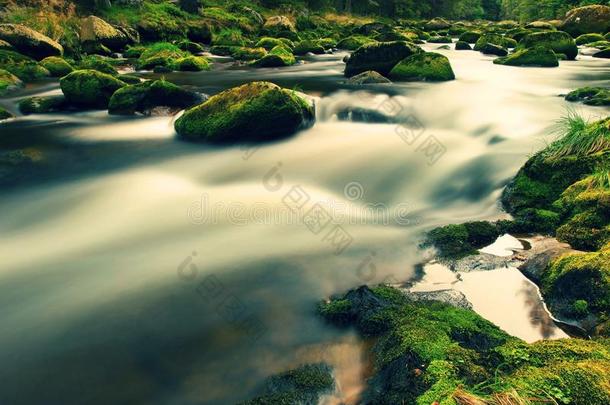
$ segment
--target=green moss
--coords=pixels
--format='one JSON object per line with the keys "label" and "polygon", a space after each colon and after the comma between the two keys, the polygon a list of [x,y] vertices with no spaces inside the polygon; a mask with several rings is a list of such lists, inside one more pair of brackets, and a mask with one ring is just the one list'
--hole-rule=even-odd
{"label": "green moss", "polygon": [[258,67],[277,67],[290,66],[296,63],[296,60],[291,50],[286,46],[282,44],[275,47],[265,56],[251,63],[251,66]]}
{"label": "green moss", "polygon": [[472,49],[468,42],[463,41],[459,40],[461,41],[457,41],[455,45],[455,50],[472,50]]}
{"label": "green moss", "polygon": [[304,55],[308,53],[319,54],[324,54],[325,50],[323,46],[319,44],[319,42],[315,40],[305,40],[296,44],[293,51],[294,55]]}
{"label": "green moss", "polygon": [[578,49],[574,40],[569,34],[561,31],[544,31],[542,32],[536,32],[527,35],[520,40],[518,46],[519,49],[532,48],[537,46],[541,46],[550,49],[559,54],[565,54],[569,60],[574,60],[578,54]]}
{"label": "green moss", "polygon": [[158,106],[172,107],[180,109],[189,107],[201,101],[201,97],[197,94],[189,91],[184,90],[173,84],[164,80],[155,80],[120,88],[114,93],[110,99],[108,107],[110,114],[123,115],[131,115],[137,112],[146,114],[151,109]]}
{"label": "green moss", "polygon": [[210,70],[211,68],[208,61],[205,57],[193,56],[189,56],[177,60],[173,66],[174,70],[185,71],[199,71]]}
{"label": "green moss", "polygon": [[432,43],[444,43],[449,44],[447,43],[452,43],[452,41],[451,37],[447,36],[433,36],[435,37],[430,37],[427,41],[427,42]]}
{"label": "green moss", "polygon": [[203,53],[205,50],[203,46],[197,43],[185,39],[180,41],[176,42],[176,46],[182,50],[193,54]]}
{"label": "green moss", "polygon": [[84,70],[95,70],[106,74],[113,75],[117,75],[118,73],[117,69],[108,62],[107,60],[100,56],[92,55],[84,58],[79,64],[79,69]]}
{"label": "green moss", "polygon": [[124,51],[123,56],[127,58],[134,59],[138,59],[147,48],[145,46],[139,45],[137,46],[130,46]]}
{"label": "green moss", "polygon": [[48,57],[39,62],[39,64],[50,72],[51,76],[56,77],[62,77],[73,71],[74,69],[71,64],[66,61],[60,57]]}
{"label": "green moss", "polygon": [[281,39],[268,37],[263,37],[256,43],[255,47],[260,48],[265,48],[266,50],[270,50],[279,45],[283,45],[283,41]]}
{"label": "green moss", "polygon": [[486,33],[481,35],[475,43],[474,50],[479,51],[484,50],[485,46],[489,44],[495,45],[504,48],[513,48],[517,46],[517,42],[511,38],[497,34],[491,33]]}
{"label": "green moss", "polygon": [[448,58],[440,54],[431,52],[422,52],[410,56],[404,59],[393,68],[390,73],[390,78],[400,81],[443,81],[454,80],[455,76]]}
{"label": "green moss", "polygon": [[212,45],[231,46],[240,46],[238,47],[246,46],[248,41],[244,37],[241,31],[237,29],[232,28],[230,29],[223,29],[216,34],[213,35],[212,40]]}
{"label": "green moss", "polygon": [[606,106],[610,105],[610,89],[598,87],[584,87],[575,90],[566,95],[565,99],[568,101],[577,102],[577,101],[582,102],[587,105],[600,106]]}
{"label": "green moss", "polygon": [[74,105],[97,108],[106,108],[113,93],[127,84],[110,75],[93,70],[77,70],[64,77],[60,81],[60,86],[68,102]]}
{"label": "green moss", "polygon": [[347,50],[354,51],[363,46],[367,44],[375,43],[376,41],[372,39],[365,36],[361,36],[355,35],[357,36],[352,36],[345,38],[341,40],[337,43],[337,48]]}
{"label": "green moss", "polygon": [[263,47],[257,48],[236,47],[231,51],[231,56],[237,60],[250,61],[260,59],[267,55],[267,51]]}
{"label": "green moss", "polygon": [[163,67],[171,69],[175,65],[178,60],[189,56],[189,54],[181,50],[180,48],[173,44],[165,42],[160,42],[150,45],[140,56],[136,65],[138,69],[145,70],[153,69],[156,67]]}
{"label": "green moss", "polygon": [[423,244],[424,247],[431,246],[436,247],[441,257],[450,258],[457,258],[476,253],[476,250],[486,246],[494,242],[496,238],[500,235],[502,230],[496,224],[484,221],[476,221],[457,225],[453,224],[433,229],[426,234],[426,238]]}
{"label": "green moss", "polygon": [[602,34],[598,34],[592,33],[594,34],[585,34],[578,36],[575,40],[576,44],[579,45],[583,45],[598,41],[605,41],[605,39]]}
{"label": "green moss", "polygon": [[13,117],[15,116],[4,108],[0,106],[0,120],[3,120],[8,119]]}
{"label": "green moss", "polygon": [[239,87],[230,89],[212,97],[206,102],[185,112],[175,123],[176,132],[182,137],[189,140],[225,143],[266,141],[281,138],[289,135],[312,122],[314,114],[312,107],[304,100],[295,93],[267,82],[252,82]]}
{"label": "green moss", "polygon": [[57,96],[39,96],[31,97],[21,100],[18,106],[21,113],[25,115],[32,114],[39,114],[59,111],[67,107],[66,98],[62,95]]}
{"label": "green moss", "polygon": [[4,50],[0,50],[0,65],[4,69],[25,82],[33,81],[50,76],[50,72],[48,70],[41,66],[34,60],[24,55],[12,51]]}
{"label": "green moss", "polygon": [[363,72],[371,70],[376,71],[386,77],[390,72],[399,62],[408,57],[422,51],[415,45],[407,42],[399,41],[394,42],[365,44],[353,53],[347,62],[344,73],[346,77],[351,77]]}
{"label": "green moss", "polygon": [[512,66],[526,66],[549,67],[555,67],[559,66],[557,57],[553,51],[544,47],[536,47],[532,48],[518,50],[508,56],[495,59],[492,63],[496,64]]}
{"label": "green moss", "polygon": [[10,72],[4,69],[0,69],[0,95],[3,95],[22,87],[23,87],[22,81],[16,76]]}

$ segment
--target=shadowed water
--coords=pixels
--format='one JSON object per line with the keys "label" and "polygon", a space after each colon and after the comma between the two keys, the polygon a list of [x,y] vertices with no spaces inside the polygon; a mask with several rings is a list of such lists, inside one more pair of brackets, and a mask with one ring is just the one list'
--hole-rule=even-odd
{"label": "shadowed water", "polygon": [[[314,313],[318,299],[362,284],[410,279],[422,258],[417,245],[422,232],[437,225],[475,219],[494,219],[503,215],[497,203],[502,188],[532,153],[551,139],[549,128],[571,106],[591,118],[607,115],[608,109],[567,104],[559,95],[585,85],[609,85],[610,62],[585,57],[553,69],[524,69],[493,65],[490,58],[475,52],[439,51],[450,58],[458,80],[445,83],[410,83],[356,90],[343,84],[341,54],[311,58],[293,68],[255,70],[217,65],[212,72],[165,74],[167,79],[210,94],[251,80],[266,80],[316,96],[318,120],[314,127],[287,140],[258,147],[221,148],[183,143],[174,139],[172,118],[117,118],[98,111],[23,117],[0,124],[0,151],[23,150],[38,160],[9,176],[0,200],[0,320],[0,403],[93,404],[228,404],[255,395],[266,376],[306,361],[328,359],[337,369],[344,401],[356,397],[368,368],[363,344],[353,334],[326,326]],[[347,107],[369,108],[391,117],[388,124],[339,121],[335,115]],[[28,94],[59,91],[56,84],[50,83],[24,90]],[[426,154],[428,141],[436,141],[443,153]],[[0,102],[14,112],[17,96]],[[523,308],[532,300],[525,294],[517,294]]]}

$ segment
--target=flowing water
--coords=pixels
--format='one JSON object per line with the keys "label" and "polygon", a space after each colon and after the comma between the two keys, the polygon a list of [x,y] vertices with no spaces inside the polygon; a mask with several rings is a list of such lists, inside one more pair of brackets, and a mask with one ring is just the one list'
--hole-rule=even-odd
{"label": "flowing water", "polygon": [[[357,90],[342,83],[343,53],[307,58],[305,63],[290,68],[253,70],[217,63],[213,72],[167,74],[167,79],[210,94],[243,82],[265,79],[315,97],[318,119],[314,127],[284,141],[256,147],[221,148],[183,143],[174,138],[172,117],[133,118],[110,117],[103,111],[21,117],[0,125],[2,151],[18,149],[38,163],[7,180],[0,201],[0,320],[0,403],[91,404],[228,404],[255,395],[266,376],[306,361],[326,360],[336,367],[341,389],[339,400],[354,401],[370,368],[365,343],[352,333],[327,326],[315,315],[315,303],[321,298],[366,283],[409,280],[423,257],[417,246],[422,232],[438,225],[476,219],[494,219],[504,216],[497,203],[502,188],[529,156],[551,139],[549,127],[570,107],[559,95],[584,85],[610,85],[610,62],[585,56],[554,69],[517,68],[492,65],[491,58],[476,52],[438,51],[449,56],[458,80],[444,83],[414,83],[373,86]],[[337,114],[349,107],[368,108],[390,117],[388,122],[369,123],[337,120]],[[25,89],[21,95],[59,92],[57,84],[49,83]],[[608,109],[578,106],[590,118],[607,115]],[[520,309],[540,303],[524,294],[513,299]],[[13,111],[18,96],[0,102]],[[517,322],[538,322],[525,316]]]}

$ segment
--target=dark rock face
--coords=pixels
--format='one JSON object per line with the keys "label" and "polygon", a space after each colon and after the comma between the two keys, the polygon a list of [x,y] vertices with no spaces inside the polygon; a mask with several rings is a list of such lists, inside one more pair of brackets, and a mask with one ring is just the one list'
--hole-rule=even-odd
{"label": "dark rock face", "polygon": [[48,37],[23,25],[17,24],[0,24],[0,39],[5,41],[12,45],[14,49],[23,54],[31,57],[35,59],[40,60],[50,56],[61,56],[63,53],[63,48],[60,44]]}

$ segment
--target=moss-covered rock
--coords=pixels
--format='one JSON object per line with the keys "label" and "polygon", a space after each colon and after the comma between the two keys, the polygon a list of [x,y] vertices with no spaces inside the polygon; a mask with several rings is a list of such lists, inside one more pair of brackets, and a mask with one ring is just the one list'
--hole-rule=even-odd
{"label": "moss-covered rock", "polygon": [[116,90],[126,86],[126,83],[110,75],[93,70],[77,70],[64,77],[60,81],[60,86],[68,102],[73,105],[96,108],[107,108],[109,100]]}
{"label": "moss-covered rock", "polygon": [[130,46],[123,52],[123,56],[126,58],[135,59],[139,58],[146,49],[148,49],[144,46],[140,45],[135,45],[137,46]]}
{"label": "moss-covered rock", "polygon": [[61,56],[63,53],[63,48],[60,44],[48,37],[21,24],[0,24],[0,39],[9,43],[19,52],[38,60],[41,60],[49,56]]}
{"label": "moss-covered rock", "polygon": [[94,70],[111,75],[117,75],[118,71],[109,61],[109,59],[95,55],[85,57],[81,60],[78,67],[82,70]]}
{"label": "moss-covered rock", "polygon": [[593,54],[592,56],[598,58],[602,58],[606,59],[610,58],[610,47],[606,49],[604,49],[602,50]]}
{"label": "moss-covered rock", "polygon": [[108,107],[110,114],[119,115],[132,115],[136,113],[149,114],[152,109],[159,106],[168,107],[179,110],[193,106],[201,102],[203,98],[200,94],[185,90],[171,83],[164,80],[155,80],[120,88],[115,92],[110,99]]}
{"label": "moss-covered rock", "polygon": [[205,57],[195,56],[187,56],[187,57],[179,59],[176,61],[173,67],[175,70],[182,71],[192,71],[197,72],[211,69],[210,65],[208,61]]}
{"label": "moss-covered rock", "polygon": [[568,12],[561,28],[567,32],[574,36],[591,33],[598,33],[603,34],[610,31],[610,7],[602,5],[593,5],[576,8]]}
{"label": "moss-covered rock", "polygon": [[55,57],[51,56],[53,57],[48,57],[39,62],[39,64],[50,72],[51,76],[56,77],[62,77],[70,73],[74,70],[73,66],[61,57]]}
{"label": "moss-covered rock", "polygon": [[108,48],[113,51],[120,51],[129,44],[133,43],[132,39],[123,32],[116,28],[99,17],[91,15],[85,18],[81,21],[80,32],[80,39],[85,49],[87,48],[90,43],[95,44],[100,44]]}
{"label": "moss-covered rock", "polygon": [[557,57],[553,51],[545,47],[539,47],[529,48],[517,50],[513,53],[505,57],[498,58],[493,61],[494,64],[513,66],[524,66],[529,67],[533,66],[538,67],[557,67],[559,64]]}
{"label": "moss-covered rock", "polygon": [[454,80],[455,76],[448,58],[441,54],[430,52],[421,52],[410,56],[399,62],[390,72],[390,78],[397,81],[443,81]]}
{"label": "moss-covered rock", "polygon": [[345,76],[350,77],[366,71],[373,70],[385,76],[402,60],[414,54],[421,52],[421,49],[415,45],[404,41],[395,41],[397,42],[377,43],[364,45],[354,52],[346,63]]}
{"label": "moss-covered rock", "polygon": [[386,84],[391,83],[391,81],[377,72],[373,71],[366,71],[350,78],[346,83],[353,85],[378,84]]}
{"label": "moss-covered rock", "polygon": [[235,47],[231,52],[231,56],[237,60],[247,61],[251,61],[255,60],[260,59],[267,55],[266,49],[261,47],[259,48]]}
{"label": "moss-covered rock", "polygon": [[267,82],[254,82],[230,89],[212,97],[206,102],[187,111],[175,122],[175,129],[179,136],[188,140],[218,143],[252,142],[267,141],[283,138],[313,123],[314,115],[313,107],[296,93]]}
{"label": "moss-covered rock", "polygon": [[484,247],[494,242],[497,237],[503,233],[503,228],[496,224],[484,221],[476,221],[455,225],[454,224],[436,228],[428,232],[423,243],[423,247],[428,247],[432,246],[436,248],[440,257],[447,258],[458,258],[476,253],[476,250]]}
{"label": "moss-covered rock", "polygon": [[319,311],[327,320],[340,325],[354,325],[364,336],[374,336],[374,374],[367,382],[367,387],[362,397],[363,403],[384,405],[403,404],[525,404],[527,399],[536,398],[536,403],[567,403],[577,405],[590,405],[594,403],[606,403],[610,398],[610,388],[606,383],[606,376],[610,370],[610,341],[570,339],[543,341],[529,344],[508,335],[470,310],[452,307],[438,302],[413,302],[399,290],[384,286],[374,288],[362,287],[320,304]]}
{"label": "moss-covered rock", "polygon": [[351,36],[346,38],[341,39],[337,44],[337,48],[347,50],[354,51],[358,49],[364,45],[377,42],[370,38],[363,36]]}
{"label": "moss-covered rock", "polygon": [[255,47],[258,48],[263,48],[267,50],[270,50],[279,45],[283,45],[284,43],[281,39],[277,38],[267,37],[263,37],[256,43]]}
{"label": "moss-covered rock", "polygon": [[528,23],[525,27],[526,29],[537,30],[554,30],[556,29],[554,25],[546,21],[535,21]]}
{"label": "moss-covered rock", "polygon": [[460,41],[462,40],[455,42],[455,50],[472,50],[472,49],[469,43],[464,41]]}
{"label": "moss-covered rock", "polygon": [[479,48],[479,51],[484,54],[500,56],[501,57],[508,55],[508,53],[507,49],[499,45],[498,45],[491,43],[487,43],[485,44]]}
{"label": "moss-covered rock", "polygon": [[15,116],[4,108],[0,106],[0,121],[3,120],[9,119],[14,117]]}
{"label": "moss-covered rock", "polygon": [[481,32],[475,31],[466,31],[459,36],[459,41],[462,41],[471,44],[476,43],[481,36]]}
{"label": "moss-covered rock", "polygon": [[59,95],[55,96],[37,96],[26,98],[20,101],[18,106],[21,113],[25,115],[34,114],[41,114],[55,112],[63,110],[68,107],[68,103],[63,95]]}
{"label": "moss-covered rock", "polygon": [[193,54],[199,54],[205,52],[205,50],[203,46],[198,43],[190,41],[185,39],[180,41],[176,42],[176,46],[182,50]]}
{"label": "moss-covered rock", "polygon": [[0,95],[4,95],[23,87],[23,82],[16,76],[10,72],[6,70],[0,69]]}
{"label": "moss-covered rock", "polygon": [[246,46],[248,43],[247,39],[243,36],[242,32],[238,29],[232,28],[223,29],[217,33],[213,34],[212,40],[212,44],[218,46]]}
{"label": "moss-covered rock", "polygon": [[165,42],[159,42],[148,47],[140,56],[136,64],[136,67],[141,70],[148,70],[153,69],[156,67],[164,67],[172,70],[178,60],[190,55],[180,49],[180,48],[173,44]]}
{"label": "moss-covered rock", "polygon": [[579,45],[583,45],[592,43],[598,41],[605,41],[605,39],[602,34],[597,34],[593,33],[595,34],[585,34],[578,36],[575,40],[576,44]]}
{"label": "moss-covered rock", "polygon": [[574,40],[568,33],[560,31],[545,31],[541,32],[537,32],[527,35],[520,40],[518,45],[519,49],[530,48],[540,46],[548,48],[559,54],[565,54],[569,60],[574,60],[578,54],[578,49]]}
{"label": "moss-covered rock", "polygon": [[25,82],[33,81],[50,76],[50,72],[45,68],[39,65],[35,60],[19,53],[5,50],[0,50],[0,65],[4,69]]}
{"label": "moss-covered rock", "polygon": [[276,15],[268,18],[263,25],[263,29],[269,34],[276,35],[287,32],[296,32],[296,29],[292,21],[286,16]]}
{"label": "moss-covered rock", "polygon": [[596,87],[584,87],[575,90],[567,94],[564,98],[568,101],[575,102],[582,102],[587,105],[598,106],[606,106],[610,105],[610,89],[606,88]]}
{"label": "moss-covered rock", "polygon": [[442,18],[434,18],[424,24],[424,29],[429,32],[432,31],[445,30],[451,27],[451,23],[446,20]]}
{"label": "moss-covered rock", "polygon": [[3,40],[0,40],[0,50],[6,50],[15,51],[15,48],[9,43]]}
{"label": "moss-covered rock", "polygon": [[504,48],[513,48],[517,46],[517,42],[513,39],[508,37],[497,34],[491,33],[487,33],[480,36],[476,42],[473,50],[479,51],[483,51],[488,44],[492,44]]}
{"label": "moss-covered rock", "polygon": [[326,49],[322,46],[315,40],[305,40],[296,44],[293,51],[294,55],[304,55],[308,53],[319,54],[324,54]]}
{"label": "moss-covered rock", "polygon": [[251,66],[258,67],[279,67],[290,66],[296,63],[296,60],[291,50],[287,46],[283,45],[278,45],[261,58],[251,63]]}
{"label": "moss-covered rock", "polygon": [[336,389],[331,367],[324,363],[318,363],[314,364],[306,364],[295,369],[272,376],[266,382],[264,395],[242,403],[242,405],[309,405],[319,403],[322,395],[331,393]]}

